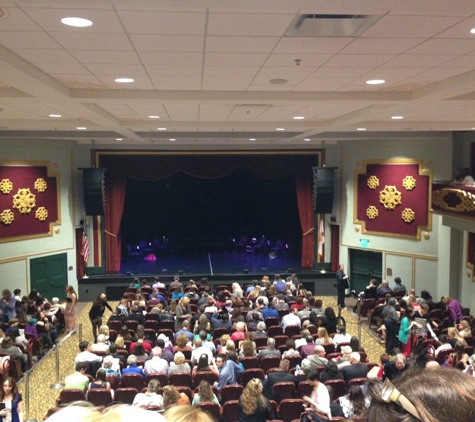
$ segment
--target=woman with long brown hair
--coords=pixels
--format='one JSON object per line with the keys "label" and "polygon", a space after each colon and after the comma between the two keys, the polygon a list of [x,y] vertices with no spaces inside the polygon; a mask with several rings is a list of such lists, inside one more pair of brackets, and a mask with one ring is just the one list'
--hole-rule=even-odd
{"label": "woman with long brown hair", "polygon": [[273,420],[274,418],[273,412],[270,404],[267,398],[262,394],[263,390],[263,387],[260,379],[254,378],[248,382],[240,398],[238,406],[239,412],[239,422],[265,422],[268,420]]}
{"label": "woman with long brown hair", "polygon": [[199,393],[195,393],[193,397],[192,405],[195,406],[199,403],[204,402],[214,402],[219,404],[219,401],[212,389],[210,384],[205,380],[202,380],[199,385]]}
{"label": "woman with long brown hair", "polygon": [[18,390],[15,380],[11,377],[5,377],[0,392],[0,403],[4,403],[4,408],[0,412],[0,421],[21,422],[23,419],[22,415],[23,409],[22,397]]}

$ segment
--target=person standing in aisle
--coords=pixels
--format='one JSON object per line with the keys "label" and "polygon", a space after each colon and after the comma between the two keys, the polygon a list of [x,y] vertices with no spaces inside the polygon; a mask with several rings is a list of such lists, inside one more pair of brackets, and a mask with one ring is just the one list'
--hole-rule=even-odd
{"label": "person standing in aisle", "polygon": [[345,274],[344,269],[344,265],[340,264],[339,269],[336,273],[336,285],[338,297],[337,303],[339,308],[344,308],[345,306],[345,291],[349,286],[349,279],[347,275]]}

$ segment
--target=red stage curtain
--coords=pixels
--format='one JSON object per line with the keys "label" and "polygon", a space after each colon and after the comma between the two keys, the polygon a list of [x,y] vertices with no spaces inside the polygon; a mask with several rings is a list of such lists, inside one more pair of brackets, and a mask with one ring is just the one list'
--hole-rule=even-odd
{"label": "red stage curtain", "polygon": [[302,256],[301,260],[302,264],[302,268],[309,268],[313,267],[314,248],[315,240],[314,242],[315,235],[314,230],[310,230],[314,227],[314,213],[312,201],[312,170],[311,169],[303,169],[296,173],[296,189],[299,213],[302,232]]}
{"label": "red stage curtain", "polygon": [[106,182],[106,187],[105,230],[110,233],[105,233],[106,267],[106,272],[116,272],[120,271],[121,255],[121,244],[120,229],[124,205],[127,180],[123,174],[113,171],[108,171],[105,178]]}
{"label": "red stage curtain", "polygon": [[[106,168],[106,196],[107,200],[105,222],[106,230],[118,236],[116,239],[106,233],[106,272],[120,271],[120,224],[123,212],[127,177],[139,180],[160,180],[181,172],[194,177],[209,179],[215,179],[225,177],[239,170],[258,178],[273,179],[287,176],[291,174],[296,174],[297,197],[300,219],[303,233],[313,228],[314,222],[312,200],[312,184],[313,178],[312,167],[318,165],[318,154],[300,155],[302,154],[288,155],[267,154],[257,155],[215,155],[211,154],[201,155],[184,155],[176,156],[147,154],[139,155],[108,155],[102,154],[100,158],[100,166]],[[309,268],[313,267],[314,241],[314,234],[312,230],[310,233],[302,237],[302,268]]]}
{"label": "red stage curtain", "polygon": [[340,229],[338,225],[332,225],[331,228],[331,268],[330,268],[332,272],[336,272],[338,269],[340,259],[339,256]]}

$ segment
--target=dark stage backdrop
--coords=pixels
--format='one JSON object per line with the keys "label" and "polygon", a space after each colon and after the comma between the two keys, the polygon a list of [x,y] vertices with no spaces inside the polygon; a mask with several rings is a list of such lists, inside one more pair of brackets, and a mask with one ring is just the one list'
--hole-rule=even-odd
{"label": "dark stage backdrop", "polygon": [[[258,238],[263,235],[274,241],[280,238],[291,245],[293,253],[300,254],[301,244],[301,235],[294,175],[272,180],[259,179],[240,172],[236,172],[224,178],[210,180],[196,178],[180,173],[160,181],[141,181],[132,179],[128,180],[121,228],[123,245],[136,244],[141,240],[151,241],[156,237],[166,236],[172,243],[191,246],[209,243],[212,249],[212,241],[221,241],[228,251],[231,245],[228,240],[234,238],[238,241],[240,234]],[[216,243],[215,248],[219,250],[220,245]]]}

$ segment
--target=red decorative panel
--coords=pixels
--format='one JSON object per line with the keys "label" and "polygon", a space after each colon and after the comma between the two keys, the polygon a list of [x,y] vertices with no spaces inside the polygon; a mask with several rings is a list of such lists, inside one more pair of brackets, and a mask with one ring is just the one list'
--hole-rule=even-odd
{"label": "red decorative panel", "polygon": [[59,223],[59,179],[48,171],[48,165],[0,165],[0,242],[16,240],[26,238],[52,235],[52,226]]}
{"label": "red decorative panel", "polygon": [[363,224],[363,233],[369,233],[377,235],[389,235],[399,237],[409,237],[420,238],[420,229],[430,229],[431,222],[430,209],[430,191],[432,172],[427,170],[422,170],[421,164],[414,162],[396,162],[372,163],[365,163],[362,171],[357,171],[355,179],[356,191],[355,222]]}

